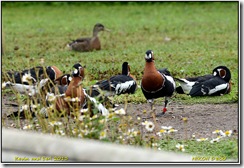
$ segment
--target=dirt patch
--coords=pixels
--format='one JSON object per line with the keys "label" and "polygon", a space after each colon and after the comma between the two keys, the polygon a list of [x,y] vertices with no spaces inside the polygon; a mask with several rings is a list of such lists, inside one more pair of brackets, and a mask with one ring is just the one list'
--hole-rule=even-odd
{"label": "dirt patch", "polygon": [[[187,134],[187,138],[191,138],[191,134],[195,134],[196,138],[200,138],[202,137],[207,138],[212,138],[212,132],[217,129],[226,130],[233,130],[238,132],[238,104],[200,104],[188,105],[182,104],[172,103],[168,105],[168,111],[162,116],[156,118],[158,129],[162,126],[171,126],[178,130],[177,134],[175,134],[175,138],[180,139],[185,139],[186,137],[185,131]],[[11,95],[2,95],[2,123],[4,127],[14,127],[16,121],[5,117],[6,115],[18,110],[18,107],[12,105],[18,103],[11,101]],[[139,117],[141,118],[141,122],[146,120],[149,121],[153,121],[153,119],[147,117],[150,117],[150,108],[149,104],[128,104],[127,111],[127,115],[132,116],[134,120],[138,122],[137,118]],[[163,106],[155,104],[156,114],[160,114]],[[21,121],[21,125],[27,125],[26,120],[22,119]],[[182,120],[183,116],[187,118],[187,124]],[[119,108],[123,107],[125,106],[121,104]],[[143,112],[148,111],[145,113]]]}
{"label": "dirt patch", "polygon": [[[227,130],[233,130],[238,132],[238,104],[199,104],[189,105],[179,104],[173,103],[168,106],[168,111],[163,116],[155,118],[159,127],[164,126],[171,126],[179,131],[175,134],[175,138],[180,139],[186,138],[185,135],[185,128],[187,132],[187,138],[191,138],[192,134],[195,134],[196,138],[207,137],[209,138],[212,137],[212,132],[216,130],[216,129],[220,129],[224,131]],[[144,110],[150,111],[149,104],[142,104],[140,105],[129,105],[128,110],[128,114],[133,116],[137,115],[141,117],[147,117],[151,115],[147,114],[140,113]],[[163,106],[155,105],[156,110],[156,114],[160,114]],[[188,119],[186,123],[182,120],[184,116]],[[151,117],[150,119],[145,119],[147,120],[154,121]],[[131,112],[137,112],[135,113],[129,113]]]}

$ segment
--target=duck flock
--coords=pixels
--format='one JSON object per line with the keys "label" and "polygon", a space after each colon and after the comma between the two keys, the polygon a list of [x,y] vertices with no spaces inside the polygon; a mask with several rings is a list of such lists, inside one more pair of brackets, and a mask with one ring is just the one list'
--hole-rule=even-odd
{"label": "duck flock", "polygon": [[[138,88],[139,88],[150,105],[152,110],[154,110],[154,99],[165,97],[164,105],[161,112],[157,116],[162,116],[167,110],[169,99],[173,94],[175,92],[179,94],[186,94],[192,97],[201,96],[218,96],[230,93],[231,89],[231,71],[225,66],[219,66],[214,68],[211,74],[207,74],[202,76],[186,78],[173,78],[167,68],[157,69],[154,60],[155,56],[153,50],[147,50],[145,54],[145,65],[142,78],[139,86],[138,86],[136,78],[130,73],[130,67],[128,62],[124,62],[122,65],[122,72],[107,79],[99,81],[91,86],[83,86],[82,82],[85,77],[85,68],[79,63],[75,63],[73,66],[73,71],[69,74],[63,74],[61,70],[55,66],[39,66],[21,71],[9,71],[4,74],[5,81],[2,84],[2,89],[8,88],[12,89],[16,92],[29,96],[32,101],[28,107],[33,113],[34,116],[36,113],[37,104],[43,104],[44,106],[37,112],[48,117],[52,112],[56,111],[63,115],[71,116],[73,112],[78,110],[81,115],[88,109],[90,112],[90,117],[94,115],[96,111],[106,116],[112,111],[117,110],[117,105],[111,101],[111,97],[115,95],[128,94],[134,94]],[[106,31],[110,31],[98,22],[94,27],[92,37],[84,38],[80,38],[71,42],[67,46],[72,50],[80,52],[87,52],[101,49],[101,45],[98,36],[98,32],[106,30]],[[24,112],[25,108],[19,108],[19,110],[16,114]],[[175,81],[176,81],[180,84],[177,88]],[[89,110],[89,108],[94,108],[94,110]]]}

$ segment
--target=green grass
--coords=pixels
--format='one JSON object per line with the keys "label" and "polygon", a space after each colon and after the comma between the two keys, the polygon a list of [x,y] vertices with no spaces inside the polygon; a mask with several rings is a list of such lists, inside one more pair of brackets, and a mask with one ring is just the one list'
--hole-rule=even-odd
{"label": "green grass", "polygon": [[[40,60],[44,59],[44,66],[54,65],[58,67],[65,73],[70,73],[73,65],[78,62],[86,66],[86,76],[83,86],[87,87],[99,80],[104,79],[121,72],[121,66],[124,61],[128,61],[131,67],[131,72],[137,79],[139,85],[145,64],[144,55],[148,49],[152,49],[155,54],[157,68],[167,67],[173,76],[182,78],[212,73],[213,68],[220,65],[225,65],[231,70],[233,87],[230,94],[218,97],[207,97],[191,98],[186,95],[174,95],[171,101],[190,104],[199,103],[229,103],[238,102],[238,77],[238,3],[234,2],[182,3],[172,2],[147,5],[90,5],[83,4],[78,6],[73,5],[55,6],[23,6],[19,7],[11,6],[3,6],[2,13],[3,40],[5,53],[2,57],[2,73],[11,70],[20,70],[40,65]],[[71,124],[65,124],[69,121],[62,121],[64,126],[50,126],[49,122],[61,120],[54,116],[46,120],[39,116],[37,122],[42,132],[62,134],[72,137],[78,137],[81,132],[81,137],[99,139],[104,130],[112,130],[105,141],[144,146],[150,146],[150,141],[144,141],[135,137],[126,141],[122,141],[117,137],[133,127],[134,122],[130,123],[130,119],[118,118],[110,119],[107,124],[101,124],[104,118],[100,118]],[[213,145],[208,142],[199,143],[191,140],[184,141],[176,140],[168,141],[163,139],[159,142],[161,149],[177,151],[175,146],[178,142],[186,145],[186,153],[207,156],[221,156],[236,159],[238,151],[236,139],[228,139]],[[67,50],[66,45],[70,40],[83,36],[91,36],[93,26],[99,21],[112,31],[99,33],[102,44],[102,50],[98,51],[83,53],[74,52]],[[129,95],[128,102],[142,103],[146,101],[140,89],[133,95]],[[115,96],[115,102],[124,103],[125,96]],[[117,127],[118,122],[127,126],[125,128]],[[21,127],[19,120],[16,118],[17,128]],[[35,124],[30,116],[28,120],[30,124]],[[25,97],[17,97],[22,101]],[[56,131],[60,127],[62,133]],[[39,130],[34,125],[33,130]],[[8,93],[9,89],[1,92]],[[164,39],[171,38],[170,42]],[[71,130],[78,130],[76,133]]]}
{"label": "green grass", "polygon": [[[203,142],[198,142],[194,140],[182,141],[173,140],[169,141],[160,141],[160,145],[161,149],[178,152],[182,152],[175,147],[179,142],[179,144],[183,144],[185,147],[185,153],[192,155],[192,158],[197,157],[203,158],[207,158],[210,160],[204,160],[207,161],[213,161],[213,158],[215,158],[214,162],[215,161],[224,161],[233,159],[237,159],[238,153],[238,145],[237,140],[233,139],[231,140],[224,140],[217,143],[210,143],[209,141]],[[203,160],[194,160],[193,158],[193,161],[205,161]],[[217,160],[218,158],[221,159],[222,157],[222,160]]]}
{"label": "green grass", "polygon": [[[146,50],[150,49],[154,50],[157,68],[168,67],[173,76],[181,78],[212,73],[212,69],[220,65],[225,65],[230,68],[232,75],[233,88],[231,94],[216,98],[191,98],[187,96],[176,96],[176,101],[180,101],[184,103],[195,103],[214,102],[212,103],[234,102],[238,102],[238,21],[238,3],[233,2],[225,3],[213,2],[215,3],[166,3],[151,5],[123,5],[125,6],[113,5],[84,5],[74,6],[76,5],[53,7],[48,6],[2,7],[2,25],[3,29],[5,54],[2,58],[2,72],[12,69],[17,70],[40,65],[40,58],[45,60],[44,66],[55,65],[65,72],[70,73],[73,64],[79,62],[86,67],[86,77],[87,85],[93,84],[97,80],[104,79],[116,74],[120,73],[122,61],[128,61],[131,66],[131,73],[136,76],[139,84],[144,68],[144,54]],[[100,33],[100,37],[102,44],[102,50],[88,53],[80,53],[68,51],[66,45],[71,39],[75,39],[82,36],[91,36],[93,25],[98,22],[103,23],[107,28],[111,29],[111,33],[105,32]],[[140,89],[132,99],[134,102],[143,101]],[[166,36],[170,38],[170,41],[165,41]]]}

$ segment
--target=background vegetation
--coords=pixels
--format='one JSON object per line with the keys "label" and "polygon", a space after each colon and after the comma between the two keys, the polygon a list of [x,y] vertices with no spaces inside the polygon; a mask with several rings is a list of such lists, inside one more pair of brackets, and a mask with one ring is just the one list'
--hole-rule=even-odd
{"label": "background vegetation", "polygon": [[[46,66],[53,65],[57,66],[65,73],[70,73],[73,65],[78,62],[86,67],[86,77],[83,85],[87,87],[99,80],[108,78],[113,75],[121,73],[121,66],[124,61],[128,61],[131,67],[131,72],[137,79],[139,85],[145,64],[144,55],[148,49],[152,49],[155,54],[157,68],[167,67],[173,76],[181,78],[209,74],[216,66],[224,65],[230,68],[232,75],[232,90],[230,94],[219,97],[207,97],[191,98],[186,95],[175,95],[172,101],[182,103],[230,103],[238,101],[238,57],[238,2],[232,2],[117,2],[2,2],[2,29],[4,52],[2,56],[2,73],[11,70],[21,70],[35,66],[42,65]],[[168,150],[176,150],[175,145],[180,142],[189,145],[185,148],[191,153],[204,154],[210,156],[220,155],[224,157],[237,158],[237,140],[223,141],[217,145],[203,142],[200,146],[198,142],[190,140],[186,141],[169,141],[163,139],[158,147]],[[98,21],[112,31],[99,33],[102,44],[102,50],[84,53],[69,51],[66,46],[71,40],[85,36],[91,36],[93,27]],[[128,97],[129,102],[141,103],[146,101],[139,88],[136,93]],[[86,135],[89,138],[94,137],[98,138],[104,127],[104,123],[96,132]],[[43,124],[42,131],[49,132],[48,122],[41,120],[39,125]],[[148,145],[134,138],[133,142],[128,139],[128,144]],[[78,133],[62,128],[67,135],[77,137]],[[119,141],[113,133],[106,141]],[[86,126],[77,124],[73,129],[84,130]],[[114,99],[119,103],[124,101],[124,96],[118,96]],[[55,133],[58,127],[50,127],[51,132]],[[30,128],[36,130],[35,126]],[[205,153],[200,151],[206,149]]]}
{"label": "background vegetation", "polygon": [[[144,68],[144,54],[146,50],[150,49],[154,50],[157,68],[168,67],[173,76],[181,78],[211,73],[213,68],[219,65],[226,65],[232,71],[232,76],[233,88],[231,94],[216,98],[191,98],[185,95],[176,95],[176,101],[181,101],[186,103],[209,102],[217,103],[238,101],[238,3],[234,2],[196,2],[184,3],[178,2],[168,3],[160,2],[135,3],[114,2],[112,3],[106,2],[7,2],[2,2],[2,23],[5,55],[2,58],[2,70],[5,71],[13,69],[18,70],[39,65],[42,58],[45,62],[44,65],[55,65],[66,73],[69,73],[74,63],[79,62],[86,67],[86,77],[87,85],[93,84],[95,80],[100,80],[111,76],[121,72],[121,65],[123,61],[128,61],[131,66],[131,73],[137,77],[139,84]],[[73,39],[85,36],[91,36],[93,26],[98,22],[104,24],[107,28],[111,29],[111,33],[105,32],[100,33],[100,37],[102,44],[102,50],[88,53],[80,53],[68,51],[66,45]],[[132,101],[138,102],[146,101],[139,90],[136,94],[131,97]]]}

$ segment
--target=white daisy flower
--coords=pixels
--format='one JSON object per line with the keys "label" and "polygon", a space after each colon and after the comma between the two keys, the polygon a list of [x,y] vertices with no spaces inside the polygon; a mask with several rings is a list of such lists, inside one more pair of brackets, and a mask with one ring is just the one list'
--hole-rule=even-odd
{"label": "white daisy flower", "polygon": [[158,145],[158,143],[152,143],[152,147],[157,147]]}
{"label": "white daisy flower", "polygon": [[88,112],[88,108],[84,109],[80,109],[80,112],[83,113],[87,113]]}
{"label": "white daisy flower", "polygon": [[46,98],[47,101],[49,102],[53,102],[56,98],[57,97],[53,94],[55,93],[47,93]]}
{"label": "white daisy flower", "polygon": [[84,115],[80,115],[78,118],[79,121],[83,121],[85,117],[86,119],[86,116]]}
{"label": "white daisy flower", "polygon": [[71,101],[74,102],[79,102],[80,100],[80,98],[78,97],[74,97],[76,98],[72,98]]}
{"label": "white daisy flower", "polygon": [[83,136],[80,132],[78,135],[79,138],[83,138]]}
{"label": "white daisy flower", "polygon": [[150,121],[149,121],[145,123],[145,127],[147,131],[152,132],[155,127],[154,123]]}
{"label": "white daisy flower", "polygon": [[168,134],[171,133],[177,132],[179,130],[176,130],[173,128],[169,129],[167,132]]}
{"label": "white daisy flower", "polygon": [[140,124],[144,125],[147,125],[148,121],[145,121]]}
{"label": "white daisy flower", "polygon": [[132,134],[135,138],[137,136],[140,135],[140,131],[133,131]]}
{"label": "white daisy flower", "polygon": [[155,134],[158,135],[160,137],[164,134],[168,132],[164,129],[161,129],[160,131]]}
{"label": "white daisy flower", "polygon": [[23,127],[23,130],[27,130],[28,128],[28,130],[32,128],[34,126],[30,124],[31,125],[27,125]]}
{"label": "white daisy flower", "polygon": [[39,106],[40,108],[40,104],[32,104],[31,107],[33,109],[37,109]]}
{"label": "white daisy flower", "polygon": [[176,146],[176,148],[183,152],[185,151],[184,145],[182,145],[178,143]]}
{"label": "white daisy flower", "polygon": [[118,110],[117,110],[114,112],[115,114],[124,115],[126,114],[125,110],[122,108]]}
{"label": "white daisy flower", "polygon": [[196,141],[200,142],[205,141],[209,140],[207,139],[209,138],[199,138],[201,139],[196,139]]}
{"label": "white daisy flower", "polygon": [[161,128],[165,130],[169,130],[173,128],[172,126],[167,126],[169,127],[165,126],[161,126]]}
{"label": "white daisy flower", "polygon": [[166,133],[170,134],[171,133],[172,133],[179,131],[175,129],[171,126],[166,127],[168,126],[161,126],[162,129],[166,131]]}
{"label": "white daisy flower", "polygon": [[58,126],[62,125],[62,122],[54,121],[52,121],[48,123],[52,126]]}
{"label": "white daisy flower", "polygon": [[65,135],[65,132],[64,131],[60,129],[56,129],[55,132],[55,133],[60,135],[63,136]]}
{"label": "white daisy flower", "polygon": [[211,133],[219,135],[223,135],[223,131],[222,130],[218,130],[218,129],[214,131]]}
{"label": "white daisy flower", "polygon": [[232,130],[229,130],[225,131],[225,132],[221,134],[221,136],[226,137],[230,137],[232,135],[233,131]]}
{"label": "white daisy flower", "polygon": [[212,143],[219,142],[221,138],[222,137],[218,137],[216,138],[211,140],[210,143]]}
{"label": "white daisy flower", "polygon": [[107,134],[106,135],[106,131],[104,131],[100,132],[100,134],[99,139],[103,139],[106,138]]}

